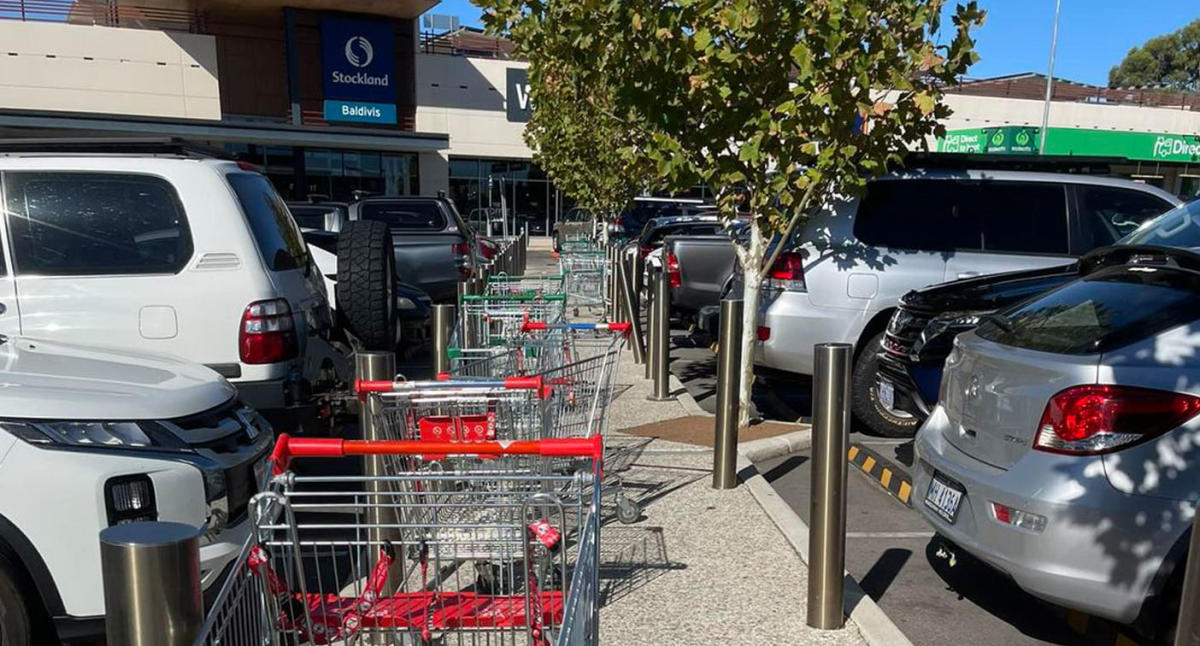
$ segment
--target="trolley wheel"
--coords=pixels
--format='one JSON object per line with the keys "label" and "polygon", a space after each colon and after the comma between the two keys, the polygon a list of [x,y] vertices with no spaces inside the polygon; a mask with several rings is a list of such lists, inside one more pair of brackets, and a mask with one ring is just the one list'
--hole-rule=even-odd
{"label": "trolley wheel", "polygon": [[637,522],[641,517],[641,509],[639,504],[626,497],[623,492],[618,492],[616,499],[616,508],[618,521],[623,524],[632,524]]}

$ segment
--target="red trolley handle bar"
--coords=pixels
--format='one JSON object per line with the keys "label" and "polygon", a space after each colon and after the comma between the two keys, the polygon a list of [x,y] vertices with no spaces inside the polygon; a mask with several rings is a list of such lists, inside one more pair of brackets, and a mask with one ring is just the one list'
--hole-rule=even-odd
{"label": "red trolley handle bar", "polygon": [[624,334],[628,334],[632,328],[632,322],[590,323],[559,323],[553,324],[543,321],[537,321],[529,320],[527,316],[522,325],[521,332],[542,331],[549,329],[576,329],[607,330]]}
{"label": "red trolley handle bar", "polygon": [[285,433],[278,436],[270,458],[273,463],[272,474],[278,475],[287,469],[294,458],[339,457],[367,455],[460,455],[489,456],[512,455],[534,455],[548,457],[575,457],[599,460],[603,459],[603,439],[599,434],[586,438],[561,438],[540,440],[459,442],[412,440],[348,440],[337,438],[308,438],[292,437]]}
{"label": "red trolley handle bar", "polygon": [[[493,384],[511,390],[536,390],[543,394],[546,390],[541,376],[520,376],[504,377],[493,382],[483,381],[455,381],[442,378],[445,373],[437,375],[437,386],[485,387]],[[411,384],[416,382],[381,380],[356,380],[354,384],[355,392],[360,395],[373,392],[393,392],[403,390],[406,384]]]}

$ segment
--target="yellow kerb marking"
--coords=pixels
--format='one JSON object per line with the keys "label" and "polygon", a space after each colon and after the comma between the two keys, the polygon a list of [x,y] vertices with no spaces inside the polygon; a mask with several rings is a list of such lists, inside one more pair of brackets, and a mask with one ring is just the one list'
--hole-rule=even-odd
{"label": "yellow kerb marking", "polygon": [[861,468],[869,474],[875,464],[875,461],[873,457],[868,456],[865,459]]}
{"label": "yellow kerb marking", "polygon": [[881,483],[885,488],[889,487],[892,477],[892,473],[888,468],[884,468],[880,479]]}
{"label": "yellow kerb marking", "polygon": [[901,501],[908,504],[909,497],[911,493],[911,485],[907,482],[901,482],[899,489],[898,496]]}
{"label": "yellow kerb marking", "polygon": [[851,446],[848,451],[848,456],[850,460],[854,460],[859,453],[859,449],[855,446]]}
{"label": "yellow kerb marking", "polygon": [[1070,628],[1077,633],[1082,634],[1086,634],[1089,620],[1089,616],[1081,612],[1070,610],[1067,614],[1067,622]]}

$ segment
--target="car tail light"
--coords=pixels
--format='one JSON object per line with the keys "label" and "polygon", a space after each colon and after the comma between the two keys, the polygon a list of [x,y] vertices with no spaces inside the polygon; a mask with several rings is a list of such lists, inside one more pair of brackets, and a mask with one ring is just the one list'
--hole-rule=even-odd
{"label": "car tail light", "polygon": [[243,315],[239,332],[239,349],[241,361],[248,364],[262,364],[279,362],[297,357],[299,352],[294,322],[289,304],[285,299],[273,299],[251,303],[246,309]]}
{"label": "car tail light", "polygon": [[758,326],[756,331],[757,339],[764,342],[770,339],[771,333],[771,328],[766,326]]}
{"label": "car tail light", "polygon": [[[488,245],[481,242],[478,244],[480,253],[484,259],[489,260],[496,256],[497,254],[496,250]],[[459,255],[465,255],[464,253]]]}
{"label": "car tail light", "polygon": [[680,268],[677,257],[672,253],[667,253],[666,258],[666,266],[669,284],[670,287],[680,287],[682,282]]}
{"label": "car tail light", "polygon": [[[470,246],[465,242],[457,242],[451,244],[451,251],[453,255],[462,256],[466,256],[470,254]],[[481,243],[481,249],[484,247]]]}
{"label": "car tail light", "polygon": [[769,274],[769,278],[777,280],[781,280],[796,281],[803,280],[803,274],[802,259],[798,253],[782,253],[776,260],[770,269]]}
{"label": "car tail light", "polygon": [[1045,528],[1047,520],[1044,516],[994,502],[990,502],[994,518],[1001,523],[1018,527],[1036,532],[1042,532]]}
{"label": "car tail light", "polygon": [[1111,385],[1083,385],[1066,389],[1051,397],[1040,421],[1034,441],[1034,449],[1055,453],[1077,455],[1094,455],[1106,453],[1160,435],[1177,427],[1200,413],[1200,398],[1188,394],[1134,387]]}

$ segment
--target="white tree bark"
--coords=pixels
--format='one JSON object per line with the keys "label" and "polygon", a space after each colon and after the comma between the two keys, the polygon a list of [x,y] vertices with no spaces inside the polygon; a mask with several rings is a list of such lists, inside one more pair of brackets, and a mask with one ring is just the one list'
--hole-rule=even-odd
{"label": "white tree bark", "polygon": [[736,247],[744,282],[739,401],[738,429],[749,426],[754,378],[754,357],[757,338],[757,316],[761,291],[762,274],[761,267],[766,248],[766,241],[758,226],[751,224],[748,245],[744,248]]}

